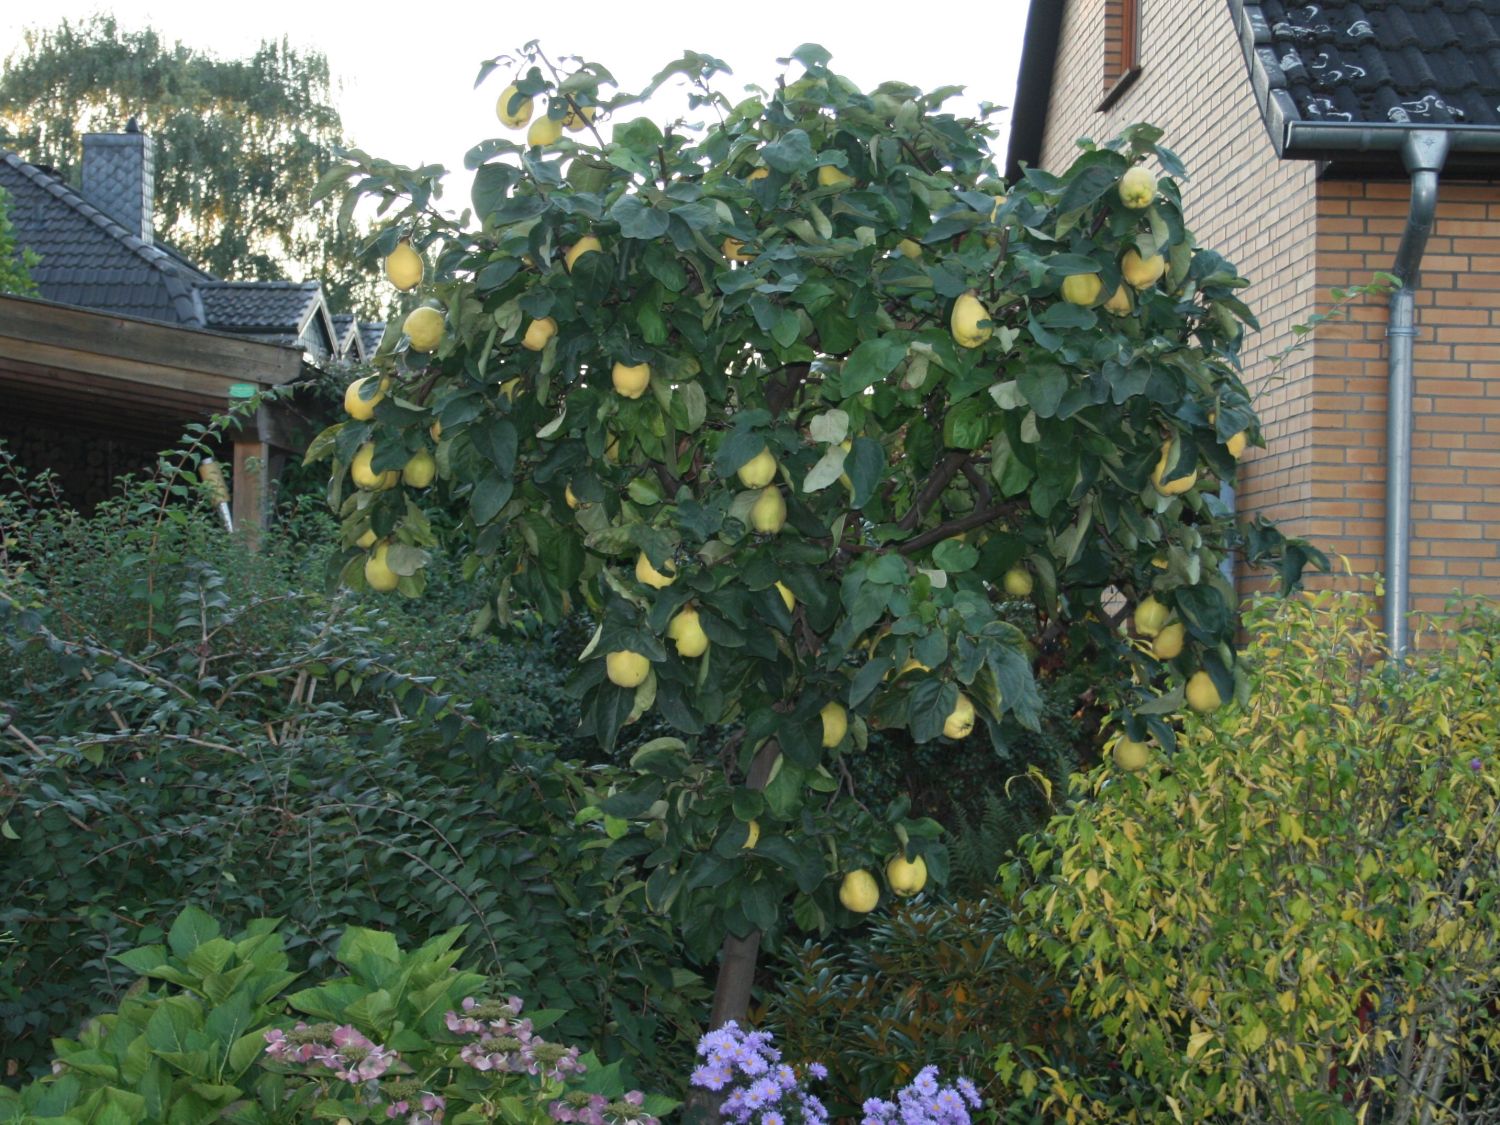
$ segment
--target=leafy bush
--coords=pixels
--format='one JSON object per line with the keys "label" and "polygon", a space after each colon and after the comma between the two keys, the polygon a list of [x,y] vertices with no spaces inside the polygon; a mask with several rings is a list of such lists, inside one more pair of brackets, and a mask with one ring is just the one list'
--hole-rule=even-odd
{"label": "leafy bush", "polygon": [[[1281,602],[1261,601],[1248,618],[1253,690],[1248,708],[1187,720],[1176,754],[1134,774],[1105,769],[1075,779],[1076,800],[1031,841],[1027,860],[1007,868],[1005,886],[1025,894],[1012,949],[1046,958],[1058,973],[1073,977],[1073,1003],[1099,1023],[1140,1085],[1108,1109],[1130,1104],[1181,1120],[1223,1119],[1295,1122],[1492,1120],[1500,1109],[1495,1067],[1500,1060],[1500,787],[1500,614],[1478,606],[1401,666],[1386,658],[1369,597],[1325,593]],[[1103,1112],[1107,1099],[1087,1075],[1050,1055],[1036,1061],[1008,1044],[1000,1054],[1001,1074],[1058,1112]]]}
{"label": "leafy bush", "polygon": [[[457,969],[459,930],[448,931],[405,953],[390,934],[351,926],[339,939],[335,961],[344,972],[289,994],[296,979],[274,921],[254,920],[235,938],[226,938],[210,916],[190,906],[173,923],[163,944],[144,945],[116,958],[142,977],[128,990],[118,1009],[90,1021],[76,1040],[58,1040],[52,1075],[16,1092],[0,1088],[0,1121],[45,1121],[59,1125],[120,1122],[124,1125],[216,1120],[256,1125],[319,1119],[460,1123],[490,1121],[497,1103],[511,1120],[535,1119],[545,1107],[582,1104],[621,1122],[636,1119],[647,1125],[674,1103],[625,1093],[618,1066],[601,1066],[596,1058],[535,1036],[565,1013],[543,1010],[519,1018],[523,1003],[477,1001],[500,986],[479,973]],[[310,1026],[293,1015],[324,1021]]]}
{"label": "leafy bush", "polygon": [[[0,930],[16,940],[0,947],[0,1038],[7,1063],[24,1071],[46,1061],[45,1042],[117,995],[124,984],[113,953],[160,938],[160,921],[197,902],[237,926],[256,916],[283,916],[287,946],[315,967],[332,955],[337,934],[350,924],[383,928],[408,946],[460,926],[482,967],[548,1007],[562,1009],[558,1030],[616,1057],[680,1072],[696,1030],[701,982],[684,968],[669,926],[645,911],[632,867],[605,849],[597,803],[617,778],[614,770],[561,761],[547,742],[509,731],[493,733],[421,655],[424,629],[307,587],[303,576],[319,569],[289,529],[251,553],[216,527],[188,468],[202,448],[200,433],[150,481],[139,482],[87,519],[53,503],[45,483],[14,474],[1,529],[0,639],[10,657],[0,669],[0,827],[8,856],[0,877]],[[530,706],[507,698],[526,655],[497,648],[465,669],[463,687],[490,698],[495,714]],[[461,618],[434,623],[438,634],[462,636]]]}
{"label": "leafy bush", "polygon": [[993,897],[950,903],[923,898],[898,904],[860,933],[857,943],[810,942],[780,958],[776,991],[767,1000],[759,1022],[777,1028],[788,1053],[796,1057],[823,1059],[829,1070],[824,1097],[835,1117],[850,1118],[869,1097],[891,1098],[898,1087],[927,1064],[976,1081],[992,1103],[997,1092],[991,1058],[996,1041],[1028,1046],[1075,1060],[1096,1049],[1090,1030],[1066,1013],[1066,978],[1056,976],[1036,956],[1018,957],[1005,947],[1011,913],[1004,901]]}

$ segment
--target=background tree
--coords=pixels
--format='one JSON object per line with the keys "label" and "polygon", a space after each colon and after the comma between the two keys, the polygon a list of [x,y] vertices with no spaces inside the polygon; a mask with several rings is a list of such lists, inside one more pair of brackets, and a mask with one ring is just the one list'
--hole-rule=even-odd
{"label": "background tree", "polygon": [[[744,1015],[761,936],[850,922],[882,893],[869,872],[899,858],[889,889],[905,890],[917,859],[941,879],[946,861],[933,824],[862,804],[857,783],[870,729],[906,729],[917,742],[982,736],[998,750],[1039,718],[1035,672],[1088,651],[1119,671],[1099,692],[1119,707],[1128,734],[1169,747],[1184,694],[1204,710],[1242,690],[1233,651],[1238,603],[1219,566],[1237,548],[1252,562],[1275,556],[1292,583],[1311,554],[1264,524],[1240,530],[1213,498],[1257,424],[1237,368],[1245,283],[1216,252],[1195,247],[1180,215],[1178,162],[1149,125],[1084,153],[1062,177],[1034,170],[1006,193],[986,149],[991,127],[941,110],[949,95],[887,82],[869,95],[827,68],[828,53],[810,44],[793,53],[805,74],[736,104],[713,89],[720,61],[689,54],[640,93],[607,95],[609,72],[591,63],[562,73],[532,46],[513,67],[497,110],[528,142],[493,138],[473,148],[475,223],[436,214],[431,176],[357,154],[323,185],[377,196],[393,222],[375,243],[423,303],[392,333],[344,421],[317,439],[308,458],[334,457],[331,497],[343,520],[343,581],[419,595],[429,549],[445,540],[460,549],[486,625],[523,604],[550,618],[585,608],[599,624],[572,680],[584,726],[606,746],[650,711],[675,729],[633,755],[639,778],[601,804],[604,834],[641,859],[649,902],[679,920],[689,949],[706,962],[724,939],[712,1022]],[[694,109],[719,118],[701,130],[621,114],[675,74],[690,80]],[[1150,594],[1152,605],[1134,639],[1121,626]],[[609,142],[590,126],[596,110],[615,116]],[[432,260],[425,286],[404,238]]]}
{"label": "background tree", "polygon": [[16,244],[12,225],[9,219],[9,195],[0,188],[0,293],[27,294],[34,292],[35,287],[28,270],[40,260],[30,250],[19,250]]}
{"label": "background tree", "polygon": [[75,180],[84,132],[117,132],[134,116],[157,145],[155,205],[158,235],[212,273],[235,280],[318,279],[326,286],[332,306],[374,316],[382,311],[374,279],[357,257],[357,233],[338,227],[335,202],[309,205],[310,194],[344,139],[324,55],[295,49],[287,40],[264,42],[249,59],[220,60],[178,43],[168,44],[154,30],[124,31],[107,15],[79,23],[62,22],[51,30],[29,31],[0,74],[0,144]]}

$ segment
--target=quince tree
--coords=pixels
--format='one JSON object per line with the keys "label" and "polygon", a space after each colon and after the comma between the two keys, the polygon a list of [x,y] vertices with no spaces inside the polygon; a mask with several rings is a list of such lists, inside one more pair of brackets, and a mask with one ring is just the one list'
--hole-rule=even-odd
{"label": "quince tree", "polygon": [[[947,865],[935,823],[859,803],[860,756],[871,730],[902,728],[916,741],[978,736],[999,747],[1040,718],[1034,654],[1048,641],[1116,659],[1115,697],[1129,735],[1170,747],[1185,682],[1202,671],[1227,702],[1240,690],[1235,654],[1236,597],[1220,566],[1236,551],[1250,564],[1273,561],[1291,584],[1314,553],[1262,522],[1239,528],[1215,492],[1236,477],[1230,437],[1260,434],[1236,359],[1250,311],[1235,294],[1245,283],[1217,252],[1196,246],[1181,216],[1179,163],[1149,125],[1084,151],[1061,175],[1034,169],[1006,186],[988,154],[990,106],[970,120],[942,108],[956,92],[888,83],[867,94],[829,68],[830,55],[812,44],[792,52],[801,74],[735,102],[716,89],[724,63],[690,53],[638,92],[623,92],[598,64],[555,65],[533,44],[481,69],[511,84],[497,107],[510,132],[471,149],[472,208],[455,219],[439,210],[442,168],[405,169],[354,151],[321,190],[377,199],[386,224],[371,251],[418,250],[426,265],[412,298],[442,318],[441,338],[413,340],[394,319],[374,359],[379,372],[355,414],[318,437],[308,456],[333,458],[332,501],[342,519],[341,581],[362,588],[373,550],[407,597],[421,594],[429,550],[458,549],[484,624],[509,622],[522,607],[552,622],[582,610],[598,624],[571,680],[583,726],[606,747],[649,711],[676,731],[634,754],[638,780],[603,803],[604,829],[643,864],[648,901],[679,919],[689,950],[707,962],[724,941],[714,1022],[743,1015],[760,937],[856,920],[838,898],[843,874],[917,864],[941,880]],[[1163,660],[1122,625],[1149,594],[1185,627],[1181,652]],[[632,110],[673,78],[708,125],[660,124]],[[391,476],[429,453],[437,475],[426,488]],[[354,487],[348,469],[360,456],[369,486]],[[1127,253],[1149,266],[1123,276]],[[533,111],[565,128],[537,130]]]}

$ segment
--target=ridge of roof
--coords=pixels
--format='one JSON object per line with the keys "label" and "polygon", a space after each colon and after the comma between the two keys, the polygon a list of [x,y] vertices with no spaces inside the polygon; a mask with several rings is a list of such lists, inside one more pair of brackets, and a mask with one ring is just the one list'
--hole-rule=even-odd
{"label": "ridge of roof", "polygon": [[132,234],[58,177],[23,160],[14,151],[0,149],[0,160],[35,186],[87,219],[142,260],[161,277],[175,313],[182,323],[201,327],[205,325],[204,310],[192,280],[184,277],[181,268],[172,255]]}

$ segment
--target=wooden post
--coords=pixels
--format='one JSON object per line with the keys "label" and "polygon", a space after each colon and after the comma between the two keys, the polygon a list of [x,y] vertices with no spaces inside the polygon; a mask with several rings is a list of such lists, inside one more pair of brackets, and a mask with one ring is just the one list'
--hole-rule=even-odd
{"label": "wooden post", "polygon": [[271,448],[267,442],[253,438],[248,434],[243,434],[233,445],[232,514],[237,532],[245,537],[247,544],[253,549],[257,547],[267,519],[266,510],[270,488],[270,470]]}

